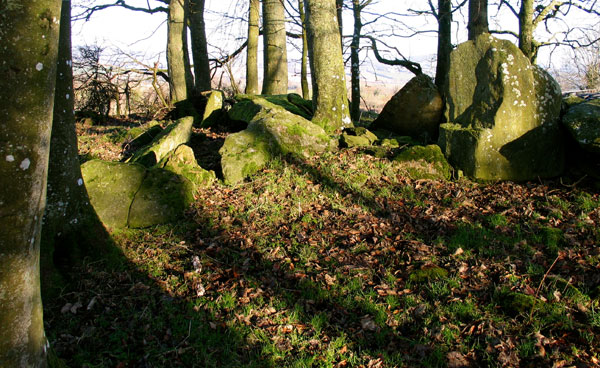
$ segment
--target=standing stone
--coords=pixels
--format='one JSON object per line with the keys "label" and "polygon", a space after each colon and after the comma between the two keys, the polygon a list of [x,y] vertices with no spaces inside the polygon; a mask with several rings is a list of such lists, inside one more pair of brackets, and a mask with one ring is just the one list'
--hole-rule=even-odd
{"label": "standing stone", "polygon": [[450,70],[445,85],[446,106],[445,115],[447,123],[440,126],[439,143],[450,163],[472,177],[488,180],[526,180],[555,176],[561,173],[564,165],[564,151],[558,126],[561,101],[560,88],[548,73],[532,65],[519,49],[509,41],[496,39],[488,34],[484,34],[471,41],[465,42],[452,52]]}
{"label": "standing stone", "polygon": [[413,78],[398,92],[387,102],[378,118],[374,121],[372,127],[376,129],[380,128],[391,131],[404,136],[410,136],[417,139],[429,140],[437,138],[441,116],[442,118],[443,102],[440,94],[430,77],[424,74],[422,74]]}
{"label": "standing stone", "polygon": [[213,126],[215,124],[221,119],[222,115],[222,111],[224,100],[224,95],[223,91],[217,90],[203,92],[202,95],[207,99],[202,119],[200,126],[205,127]]}

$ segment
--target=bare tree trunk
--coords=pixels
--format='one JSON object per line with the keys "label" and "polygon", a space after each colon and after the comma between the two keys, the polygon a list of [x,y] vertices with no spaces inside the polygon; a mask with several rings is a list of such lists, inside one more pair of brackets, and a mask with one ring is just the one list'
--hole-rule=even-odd
{"label": "bare tree trunk", "polygon": [[189,0],[189,20],[194,71],[194,78],[195,82],[194,89],[196,96],[201,92],[211,90],[210,68],[208,55],[204,16],[205,0]]}
{"label": "bare tree trunk", "polygon": [[450,65],[450,54],[452,50],[451,39],[451,28],[452,16],[451,7],[452,5],[451,0],[438,0],[438,37],[437,60],[435,80],[435,84],[441,92],[445,79],[448,74]]}
{"label": "bare tree trunk", "polygon": [[46,195],[46,182],[56,74],[56,66],[61,0],[30,0],[26,1],[5,1],[0,4],[0,53],[2,77],[0,81],[0,119],[2,126],[0,133],[0,331],[0,367],[45,367],[48,343],[44,333],[42,304],[40,294],[39,259],[40,233]]}
{"label": "bare tree trunk", "polygon": [[535,53],[534,45],[533,32],[534,28],[533,21],[533,14],[534,0],[521,0],[521,7],[519,15],[519,47],[526,57],[530,59],[530,61],[534,61],[536,52]]}
{"label": "bare tree trunk", "polygon": [[260,5],[259,0],[249,0],[249,11],[248,34],[247,54],[246,71],[246,86],[245,93],[254,95],[259,93],[258,80],[258,52],[259,32],[260,10]]}
{"label": "bare tree trunk", "polygon": [[488,17],[488,0],[469,0],[469,10],[468,33],[468,39],[473,40],[481,34],[489,32]]}
{"label": "bare tree trunk", "polygon": [[360,48],[360,40],[362,29],[361,8],[360,0],[352,0],[352,6],[354,21],[354,27],[351,48],[351,102],[352,100],[351,109],[351,117],[354,122],[360,121],[360,101],[361,97],[360,80],[360,60],[359,56]]}
{"label": "bare tree trunk", "polygon": [[315,108],[314,123],[322,127],[329,133],[337,133],[341,128],[353,126],[349,113],[345,78],[345,73],[342,55],[341,45],[339,41],[339,29],[336,20],[336,0],[306,0],[306,6],[307,26],[313,90],[313,104]]}
{"label": "bare tree trunk", "polygon": [[263,7],[264,51],[264,72],[262,93],[267,95],[282,94],[286,94],[288,87],[288,76],[287,55],[286,42],[285,15],[284,6],[282,0],[262,0]]}
{"label": "bare tree trunk", "polygon": [[168,25],[167,57],[169,74],[169,80],[171,95],[171,103],[176,103],[188,99],[188,88],[193,83],[189,75],[190,71],[189,60],[187,57],[187,39],[185,10],[186,8],[186,0],[170,0],[169,6]]}
{"label": "bare tree trunk", "polygon": [[302,47],[301,70],[301,83],[302,95],[304,99],[310,99],[310,94],[308,80],[308,44],[306,26],[306,18],[304,8],[304,0],[299,0],[298,2],[301,22],[302,24]]}

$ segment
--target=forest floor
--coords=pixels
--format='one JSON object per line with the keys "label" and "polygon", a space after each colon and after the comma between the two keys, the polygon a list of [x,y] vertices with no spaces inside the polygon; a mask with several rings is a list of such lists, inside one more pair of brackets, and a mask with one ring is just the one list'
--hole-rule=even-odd
{"label": "forest floor", "polygon": [[[523,183],[478,183],[464,179],[449,182],[413,179],[401,164],[357,150],[342,150],[309,160],[281,157],[245,183],[231,187],[219,182],[201,192],[195,203],[177,223],[144,229],[115,231],[112,235],[124,261],[119,266],[94,258],[78,267],[59,296],[44,302],[46,332],[55,352],[70,367],[441,367],[534,367],[598,366],[600,358],[600,194],[588,181],[576,177]],[[79,127],[81,156],[118,160],[122,149],[118,137],[128,124]],[[217,150],[227,133],[221,129],[197,131],[192,142],[202,167],[219,170]]]}

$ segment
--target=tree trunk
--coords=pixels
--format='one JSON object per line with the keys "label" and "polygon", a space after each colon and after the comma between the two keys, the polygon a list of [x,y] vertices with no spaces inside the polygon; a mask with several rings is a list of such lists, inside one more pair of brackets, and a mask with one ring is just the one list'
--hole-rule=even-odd
{"label": "tree trunk", "polygon": [[469,9],[468,32],[468,39],[473,40],[481,34],[485,33],[489,33],[488,16],[488,0],[469,0]]}
{"label": "tree trunk", "polygon": [[26,1],[4,1],[0,6],[0,62],[0,119],[2,126],[0,135],[0,228],[0,367],[44,367],[48,345],[44,332],[42,306],[40,294],[39,261],[40,230],[46,195],[46,181],[56,73],[56,63],[61,0],[30,0]]}
{"label": "tree trunk", "polygon": [[301,69],[301,83],[302,95],[304,99],[310,99],[310,94],[308,80],[308,44],[306,28],[306,18],[304,8],[304,0],[300,0],[298,1],[300,17],[302,25],[302,46]]}
{"label": "tree trunk", "polygon": [[168,25],[167,57],[169,74],[169,80],[172,104],[188,99],[188,88],[193,84],[190,73],[189,60],[187,56],[187,34],[185,25],[186,21],[185,11],[186,7],[186,0],[170,0],[169,6]]}
{"label": "tree trunk", "polygon": [[205,0],[190,0],[189,20],[194,71],[194,77],[195,83],[194,87],[195,95],[199,95],[201,92],[211,90],[210,68],[208,55],[204,16]]}
{"label": "tree trunk", "polygon": [[360,60],[359,56],[360,48],[360,40],[362,28],[361,9],[360,0],[352,0],[354,23],[354,27],[351,48],[351,102],[352,100],[351,109],[351,117],[354,122],[360,121],[360,103],[361,99],[360,80]]}
{"label": "tree trunk", "polygon": [[286,42],[285,17],[284,6],[282,0],[262,0],[263,7],[264,51],[264,72],[262,93],[267,95],[286,94],[288,87],[288,72]]}
{"label": "tree trunk", "polygon": [[519,15],[519,47],[521,50],[530,61],[534,61],[535,55],[533,33],[534,28],[533,23],[533,14],[534,0],[521,0],[521,7]]}
{"label": "tree trunk", "polygon": [[445,79],[448,74],[450,65],[450,54],[452,50],[451,37],[451,28],[452,16],[451,7],[452,5],[451,0],[438,0],[438,37],[437,60],[436,68],[435,83],[439,90],[442,91],[442,87],[444,83]]}
{"label": "tree trunk", "polygon": [[246,93],[255,95],[259,93],[258,80],[258,51],[259,33],[260,11],[260,5],[259,0],[249,0],[249,11],[248,34],[247,54],[246,73]]}
{"label": "tree trunk", "polygon": [[343,0],[336,0],[336,14],[337,18],[340,37],[340,41],[342,49],[343,51]]}
{"label": "tree trunk", "polygon": [[341,128],[353,126],[349,114],[344,67],[341,46],[339,39],[339,29],[336,20],[336,0],[306,0],[306,6],[307,26],[313,90],[313,103],[315,110],[313,122],[322,127],[329,133],[338,132]]}

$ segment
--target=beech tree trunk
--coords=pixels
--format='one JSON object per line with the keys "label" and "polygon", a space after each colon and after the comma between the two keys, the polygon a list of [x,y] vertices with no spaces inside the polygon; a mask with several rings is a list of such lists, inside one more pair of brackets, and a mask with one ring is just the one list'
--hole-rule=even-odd
{"label": "beech tree trunk", "polygon": [[451,7],[452,5],[451,0],[438,0],[438,34],[437,57],[435,84],[441,92],[445,79],[448,74],[450,65],[450,54],[452,50],[451,37],[451,28],[452,16]]}
{"label": "beech tree trunk", "polygon": [[288,73],[285,22],[285,12],[282,0],[262,0],[263,9],[264,71],[262,94],[272,95],[279,94],[286,94],[288,87]]}
{"label": "beech tree trunk", "polygon": [[313,91],[313,104],[315,108],[315,114],[312,121],[322,127],[329,133],[338,133],[341,128],[353,126],[349,114],[344,67],[338,27],[335,0],[306,0],[307,27]]}
{"label": "beech tree trunk", "polygon": [[485,33],[489,33],[488,16],[488,0],[469,0],[469,9],[468,32],[468,39],[473,40],[481,34]]}
{"label": "beech tree trunk", "polygon": [[336,10],[338,25],[340,37],[340,41],[342,49],[343,51],[343,0],[336,0]]}
{"label": "beech tree trunk", "polygon": [[37,0],[19,1],[11,0],[0,3],[0,70],[0,119],[2,126],[0,133],[0,348],[0,367],[44,367],[48,345],[44,332],[42,305],[40,294],[39,260],[40,231],[46,195],[46,182],[56,74],[56,66],[61,0]]}
{"label": "beech tree trunk", "polygon": [[181,101],[185,101],[188,97],[188,91],[191,91],[193,87],[193,81],[190,69],[189,57],[187,51],[186,12],[187,4],[187,0],[170,0],[169,5],[168,25],[167,56],[168,68],[170,80],[169,81],[171,96],[171,103],[174,104]]}
{"label": "beech tree trunk", "polygon": [[260,10],[260,5],[259,0],[249,0],[249,10],[248,33],[247,55],[246,70],[246,88],[245,90],[246,94],[252,94],[254,95],[259,93],[258,80],[258,52],[259,32]]}
{"label": "beech tree trunk", "polygon": [[197,96],[201,92],[211,90],[210,68],[208,55],[204,16],[205,0],[189,0],[189,20],[194,73],[194,91]]}
{"label": "beech tree trunk", "polygon": [[308,43],[306,27],[306,19],[304,7],[304,0],[300,0],[298,1],[300,17],[302,25],[302,45],[301,68],[301,83],[302,95],[304,99],[310,99],[310,94],[308,80]]}
{"label": "beech tree trunk", "polygon": [[533,36],[534,27],[533,22],[533,16],[534,0],[521,0],[521,7],[519,15],[519,47],[524,54],[532,61],[534,61],[536,52],[535,53],[535,48]]}
{"label": "beech tree trunk", "polygon": [[362,26],[361,12],[362,8],[359,0],[352,0],[352,6],[354,22],[354,27],[351,45],[351,101],[352,101],[350,114],[353,121],[356,122],[360,120],[360,101],[361,97],[360,80],[360,60],[359,56],[360,48],[360,41]]}

